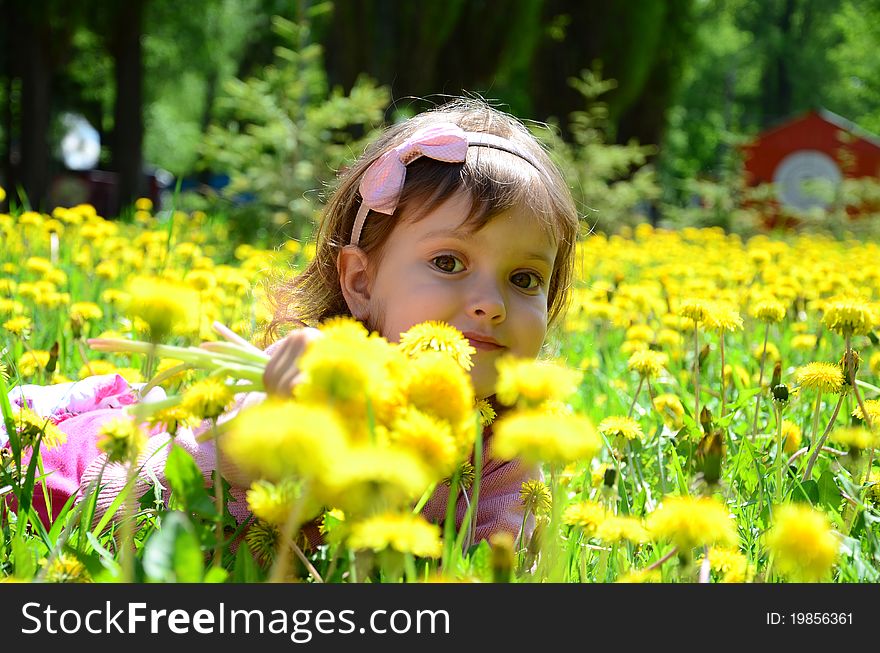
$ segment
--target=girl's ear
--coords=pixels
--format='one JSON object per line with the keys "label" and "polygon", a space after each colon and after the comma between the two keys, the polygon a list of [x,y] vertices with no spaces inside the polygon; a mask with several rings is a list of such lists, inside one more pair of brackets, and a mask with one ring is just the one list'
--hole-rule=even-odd
{"label": "girl's ear", "polygon": [[347,245],[340,250],[337,260],[337,269],[342,293],[350,311],[353,317],[359,320],[366,320],[369,316],[370,284],[369,272],[367,255],[361,248],[354,245]]}

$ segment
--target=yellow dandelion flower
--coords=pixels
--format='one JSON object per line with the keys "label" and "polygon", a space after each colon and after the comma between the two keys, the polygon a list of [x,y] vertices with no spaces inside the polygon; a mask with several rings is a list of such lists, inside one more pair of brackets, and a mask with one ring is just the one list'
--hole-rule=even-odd
{"label": "yellow dandelion flower", "polygon": [[668,362],[668,356],[663,353],[650,350],[635,351],[629,358],[627,364],[628,369],[648,378],[657,376],[661,373]]}
{"label": "yellow dandelion flower", "polygon": [[92,302],[77,302],[70,305],[70,319],[82,322],[93,320],[100,320],[103,316],[103,312],[99,306]]}
{"label": "yellow dandelion flower", "polygon": [[45,581],[51,583],[88,583],[92,582],[91,577],[83,563],[73,555],[65,552],[53,559],[46,570]]}
{"label": "yellow dandelion flower", "polygon": [[47,259],[42,257],[30,257],[25,262],[25,269],[36,274],[43,275],[52,270],[54,265]]}
{"label": "yellow dandelion flower", "polygon": [[[111,281],[116,279],[120,275],[119,264],[115,261],[108,260],[102,261],[95,267],[95,274],[98,278]],[[117,289],[108,289],[105,293],[109,292],[111,290],[114,292],[119,293]]]}
{"label": "yellow dandelion flower", "polygon": [[678,310],[678,314],[683,317],[687,318],[692,321],[691,324],[700,324],[706,322],[714,309],[713,303],[706,300],[698,299],[685,299],[680,304]]}
{"label": "yellow dandelion flower", "polygon": [[685,410],[680,398],[676,395],[669,393],[663,393],[654,397],[653,404],[656,410],[660,415],[666,425],[673,429],[678,429],[682,427]]}
{"label": "yellow dandelion flower", "polygon": [[260,480],[253,482],[246,493],[247,503],[256,518],[268,524],[275,526],[283,526],[294,511],[298,510],[299,519],[304,522],[318,515],[321,511],[321,506],[304,495],[301,483],[290,479],[285,479],[276,483]]}
{"label": "yellow dandelion flower", "polygon": [[140,211],[152,211],[153,207],[153,203],[151,199],[145,197],[141,197],[136,199],[135,204],[135,208]]}
{"label": "yellow dandelion flower", "polygon": [[17,363],[18,373],[25,378],[33,376],[39,371],[45,370],[50,358],[49,352],[41,350],[31,350],[23,354]]}
{"label": "yellow dandelion flower", "polygon": [[184,282],[200,293],[204,293],[217,287],[217,280],[215,276],[212,272],[205,270],[192,270],[184,277]]}
{"label": "yellow dandelion flower", "polygon": [[[868,416],[868,419],[872,425],[880,424],[880,399],[874,399],[870,400],[865,400],[863,403]],[[864,421],[865,419],[861,406],[857,405],[852,412],[852,416]]]}
{"label": "yellow dandelion flower", "polygon": [[672,329],[665,328],[658,331],[657,336],[657,343],[662,346],[667,347],[677,347],[681,345],[683,341],[682,335],[679,332]]}
{"label": "yellow dandelion flower", "polygon": [[48,418],[39,416],[30,409],[23,407],[13,412],[13,422],[22,447],[33,447],[39,438],[42,448],[52,449],[66,442],[67,436],[52,422]]}
{"label": "yellow dandelion flower", "polygon": [[496,412],[491,404],[486,399],[481,399],[476,402],[476,408],[479,413],[481,425],[486,428],[493,423],[497,416]]}
{"label": "yellow dandelion flower", "polygon": [[817,390],[820,392],[840,393],[843,388],[844,382],[844,374],[839,365],[821,362],[814,362],[798,368],[795,372],[795,378],[800,387],[810,390]]}
{"label": "yellow dandelion flower", "polygon": [[800,448],[802,439],[802,433],[800,427],[796,424],[788,420],[783,420],[782,425],[782,436],[784,444],[783,449],[785,453],[792,454]]}
{"label": "yellow dandelion flower", "polygon": [[98,449],[107,454],[109,462],[123,462],[135,459],[146,445],[147,436],[137,423],[133,419],[122,418],[110,420],[100,426],[97,444]]}
{"label": "yellow dandelion flower", "polygon": [[756,360],[760,361],[763,355],[766,361],[772,361],[770,362],[781,360],[781,356],[778,348],[773,342],[766,342],[766,354],[765,352],[765,348],[763,343],[756,345],[751,352]]}
{"label": "yellow dandelion flower", "polygon": [[402,410],[395,419],[389,431],[389,441],[416,454],[430,469],[436,469],[439,474],[446,475],[452,472],[460,457],[464,457],[468,453],[459,450],[450,425],[409,405]]}
{"label": "yellow dandelion flower", "polygon": [[606,508],[600,503],[593,501],[583,501],[569,505],[565,510],[562,517],[562,523],[580,528],[590,535],[594,534],[599,526],[608,517]]}
{"label": "yellow dandelion flower", "polygon": [[626,330],[625,337],[628,340],[637,340],[650,343],[654,340],[655,334],[654,330],[650,327],[646,325],[633,325]]}
{"label": "yellow dandelion flower", "polygon": [[404,387],[405,396],[410,404],[422,411],[445,420],[454,426],[472,418],[474,407],[474,394],[471,380],[467,372],[449,356],[436,352],[426,352],[415,359],[407,366]]}
{"label": "yellow dandelion flower", "polygon": [[633,584],[636,583],[659,583],[663,580],[659,569],[644,569],[640,570],[631,571],[619,577],[617,583]]}
{"label": "yellow dandelion flower", "polygon": [[592,424],[587,418],[577,415],[554,415],[536,411],[523,411],[505,417],[497,421],[491,444],[493,455],[508,460],[520,456],[528,462],[536,463],[541,462],[564,464],[577,460],[592,459],[600,450],[602,445],[601,440]]}
{"label": "yellow dandelion flower", "polygon": [[717,501],[709,498],[679,497],[666,497],[662,505],[648,516],[647,527],[654,537],[669,540],[682,552],[686,552],[698,546],[716,544],[734,544],[737,540],[735,523],[726,507]]}
{"label": "yellow dandelion flower", "polygon": [[793,336],[790,342],[790,348],[801,351],[809,351],[815,349],[817,342],[817,337],[813,334],[798,334]]}
{"label": "yellow dandelion flower", "polygon": [[334,468],[334,460],[346,450],[347,435],[341,421],[333,411],[324,407],[304,405],[288,401],[268,401],[245,410],[227,423],[228,431],[221,437],[221,447],[234,464],[254,477],[277,481],[292,476],[323,478]]}
{"label": "yellow dandelion flower", "polygon": [[209,377],[197,382],[188,388],[183,397],[182,408],[195,417],[202,419],[213,419],[218,417],[230,407],[234,400],[233,390],[220,379],[213,377]]}
{"label": "yellow dandelion flower", "polygon": [[157,278],[137,277],[130,282],[127,289],[129,300],[126,309],[130,316],[140,318],[148,325],[150,339],[157,342],[162,341],[173,332],[182,333],[191,332],[198,323],[198,317],[195,312],[199,304],[199,297],[197,292],[189,286],[164,279]]}
{"label": "yellow dandelion flower", "polygon": [[530,359],[520,359],[510,356],[504,356],[497,361],[498,378],[496,387],[498,402],[510,406],[519,402],[524,407],[535,407],[549,400],[563,401],[575,393],[581,381],[582,371],[567,368],[562,365],[544,361],[537,361]]}
{"label": "yellow dandelion flower", "polygon": [[95,360],[93,361],[89,361],[81,367],[77,374],[79,379],[84,379],[91,376],[97,376],[109,374],[116,372],[117,368],[113,363],[105,360]]}
{"label": "yellow dandelion flower", "polygon": [[707,327],[712,330],[721,333],[734,331],[742,329],[743,325],[743,321],[739,313],[733,308],[723,303],[715,303],[704,321]]}
{"label": "yellow dandelion flower", "polygon": [[650,346],[647,342],[639,340],[626,340],[621,345],[619,349],[621,354],[632,354],[636,352],[643,352],[649,350]]}
{"label": "yellow dandelion flower", "polygon": [[721,574],[721,582],[726,583],[740,583],[747,582],[751,576],[750,572],[748,560],[746,556],[736,549],[723,547],[710,547],[708,551],[709,564],[711,569],[717,573]]}
{"label": "yellow dandelion flower", "polygon": [[21,337],[30,332],[32,326],[32,322],[28,317],[22,316],[17,316],[5,321],[2,325],[4,329],[16,336]]}
{"label": "yellow dandelion flower", "polygon": [[869,368],[871,373],[876,376],[880,376],[880,351],[872,353],[870,357],[869,362]]}
{"label": "yellow dandelion flower", "polygon": [[644,434],[638,422],[632,418],[620,416],[611,416],[604,419],[599,423],[598,428],[599,432],[609,438],[615,438],[619,437],[628,440],[640,440],[644,439]]}
{"label": "yellow dandelion flower", "polygon": [[872,331],[877,320],[877,316],[868,303],[855,298],[846,298],[829,302],[825,304],[822,322],[828,328],[842,335],[866,335]]}
{"label": "yellow dandelion flower", "polygon": [[838,554],[839,542],[826,516],[820,512],[804,504],[787,504],[777,508],[773,517],[773,522],[765,537],[765,542],[774,559],[774,569],[790,580],[797,582],[818,582],[829,579],[832,567]]}
{"label": "yellow dandelion flower", "polygon": [[776,323],[780,322],[785,318],[787,311],[785,305],[774,299],[767,299],[759,302],[752,307],[751,315],[762,322],[769,323]]}
{"label": "yellow dandelion flower", "polygon": [[549,513],[552,505],[552,496],[549,487],[543,482],[539,480],[528,480],[523,482],[520,491],[520,500],[527,513],[531,513],[536,515]]}
{"label": "yellow dandelion flower", "polygon": [[464,370],[470,370],[473,365],[471,358],[477,351],[462,334],[455,328],[443,322],[435,321],[429,321],[415,325],[404,333],[400,334],[399,345],[403,352],[410,357],[415,357],[426,351],[436,351],[450,355]]}
{"label": "yellow dandelion flower", "polygon": [[637,544],[646,542],[650,540],[650,535],[640,520],[636,518],[623,516],[609,515],[605,520],[598,524],[595,531],[595,537],[604,542],[611,543],[625,541],[631,542]]}
{"label": "yellow dandelion flower", "polygon": [[830,439],[834,442],[848,447],[854,449],[864,450],[872,447],[877,447],[880,442],[880,438],[875,434],[866,428],[854,426],[836,428],[831,432]]}
{"label": "yellow dandelion flower", "polygon": [[382,338],[370,337],[365,328],[354,320],[337,319],[322,325],[321,330],[324,336],[311,342],[300,359],[299,366],[305,380],[294,388],[294,396],[304,402],[333,406],[353,425],[366,423],[368,401],[375,412],[383,412],[388,405],[396,402],[397,385],[394,380],[395,350]]}
{"label": "yellow dandelion flower", "polygon": [[364,445],[351,449],[334,460],[333,473],[319,490],[326,505],[333,505],[352,515],[361,515],[383,510],[394,510],[408,505],[420,496],[432,480],[440,480],[435,470],[428,470],[414,454],[396,447],[372,445]]}
{"label": "yellow dandelion flower", "polygon": [[352,524],[347,543],[352,550],[371,550],[379,552],[388,549],[421,557],[438,558],[442,551],[439,527],[428,523],[422,517],[406,513],[387,513],[374,516]]}

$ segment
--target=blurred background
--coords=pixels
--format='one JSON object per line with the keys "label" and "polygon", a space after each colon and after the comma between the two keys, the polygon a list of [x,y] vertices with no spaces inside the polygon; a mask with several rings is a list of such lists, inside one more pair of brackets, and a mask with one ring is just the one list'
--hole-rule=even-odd
{"label": "blurred background", "polygon": [[880,212],[880,64],[880,0],[334,0],[77,0],[0,0],[0,185],[7,190],[3,210],[43,210],[89,202],[105,217],[128,216],[137,197],[149,197],[157,209],[198,209],[228,218],[241,238],[306,234],[320,208],[323,192],[341,166],[358,154],[375,129],[456,95],[479,96],[526,121],[555,149],[588,223],[608,232],[644,221],[667,226],[716,226],[747,233],[774,228],[868,229]]}

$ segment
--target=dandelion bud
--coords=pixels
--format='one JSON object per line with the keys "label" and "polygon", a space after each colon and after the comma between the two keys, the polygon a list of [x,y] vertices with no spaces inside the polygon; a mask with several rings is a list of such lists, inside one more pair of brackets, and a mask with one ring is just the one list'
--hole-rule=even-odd
{"label": "dandelion bud", "polygon": [[613,488],[614,484],[616,480],[616,467],[610,466],[605,469],[603,476],[603,485],[607,488]]}
{"label": "dandelion bud", "polygon": [[493,534],[489,539],[489,543],[492,551],[491,558],[492,580],[497,583],[510,583],[514,565],[514,542],[513,537],[509,533],[501,531]]}
{"label": "dandelion bud", "polygon": [[857,372],[860,366],[861,360],[858,350],[850,349],[849,351],[845,352],[839,363],[841,369],[844,377],[843,382],[844,385],[851,385],[851,380],[854,379]]}
{"label": "dandelion bud", "polygon": [[770,387],[773,388],[781,383],[781,362],[777,361],[774,365]]}
{"label": "dandelion bud", "polygon": [[787,384],[779,384],[772,387],[773,400],[778,403],[784,405],[788,403],[789,399],[789,390]]}

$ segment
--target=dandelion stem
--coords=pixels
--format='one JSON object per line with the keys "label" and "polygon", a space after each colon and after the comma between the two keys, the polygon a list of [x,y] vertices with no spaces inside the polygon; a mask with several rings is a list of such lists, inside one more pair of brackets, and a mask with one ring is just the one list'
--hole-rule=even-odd
{"label": "dandelion stem", "polygon": [[766,356],[770,325],[768,322],[765,328],[764,340],[761,358],[758,387],[759,391],[756,396],[752,434],[752,441],[754,441],[757,433],[757,426],[761,395],[763,378]]}
{"label": "dandelion stem", "polygon": [[700,361],[698,325],[695,320],[694,331],[694,363],[693,368],[694,372],[695,404],[694,419],[697,423],[699,420],[700,408],[700,385],[699,381],[700,365]]}
{"label": "dandelion stem", "polygon": [[805,468],[802,478],[802,482],[810,480],[812,469],[818,457],[820,451],[834,424],[844,400],[845,395],[841,394],[837,404],[823,434],[819,440],[813,444],[813,450]]}
{"label": "dandelion stem", "polygon": [[678,550],[677,547],[674,547],[662,557],[644,569],[648,571],[659,568],[674,555],[676,554]]}
{"label": "dandelion stem", "polygon": [[782,488],[783,482],[783,473],[784,463],[783,459],[782,414],[782,406],[776,406],[776,412],[777,444],[775,465],[776,467],[776,475],[775,502],[780,504],[784,496]]}
{"label": "dandelion stem", "polygon": [[220,454],[220,446],[217,428],[217,418],[211,419],[211,431],[214,444],[215,454],[214,486],[215,494],[215,505],[217,512],[215,539],[215,547],[213,557],[213,566],[218,567],[222,567],[222,560],[224,537],[224,520],[225,506],[222,477],[220,471],[221,467]]}
{"label": "dandelion stem", "polygon": [[722,329],[719,333],[720,352],[721,374],[720,408],[720,417],[723,418],[725,414],[725,360],[724,337],[724,330]]}
{"label": "dandelion stem", "polygon": [[641,391],[645,379],[645,375],[641,375],[639,381],[636,392],[635,393],[630,407],[627,416],[631,418],[639,395]]}

